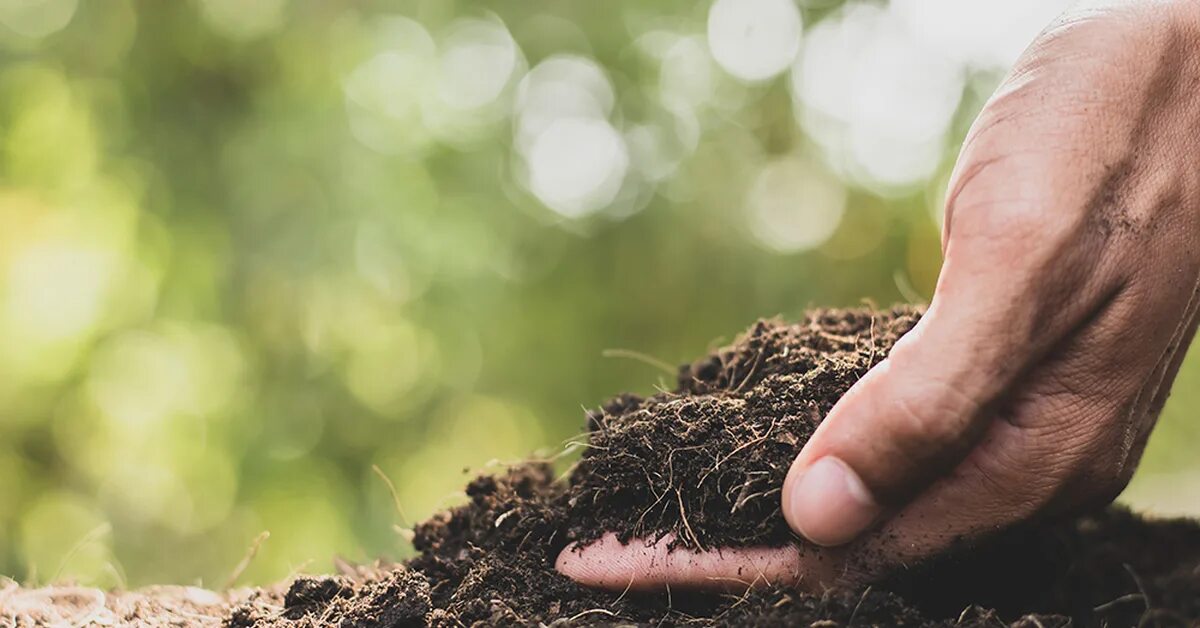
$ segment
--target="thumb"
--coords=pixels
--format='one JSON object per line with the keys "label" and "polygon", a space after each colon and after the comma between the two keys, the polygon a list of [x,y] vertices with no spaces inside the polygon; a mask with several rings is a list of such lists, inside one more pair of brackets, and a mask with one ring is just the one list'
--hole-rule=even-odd
{"label": "thumb", "polygon": [[888,511],[900,507],[940,476],[954,469],[985,433],[989,406],[1028,363],[1034,347],[1005,314],[1009,308],[965,307],[963,302],[941,304],[938,298],[915,328],[896,344],[889,356],[853,386],[833,408],[792,465],[783,489],[783,512],[793,530],[815,543],[826,546],[841,545],[855,538]]}

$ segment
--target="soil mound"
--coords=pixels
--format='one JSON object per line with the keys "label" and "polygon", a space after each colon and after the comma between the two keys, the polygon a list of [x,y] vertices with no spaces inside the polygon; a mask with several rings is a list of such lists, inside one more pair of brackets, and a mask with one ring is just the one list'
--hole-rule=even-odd
{"label": "soil mound", "polygon": [[780,490],[793,458],[834,403],[919,320],[918,309],[900,308],[880,313],[865,309],[815,312],[802,324],[786,325],[776,320],[758,322],[734,344],[679,370],[677,390],[643,399],[628,394],[617,397],[589,415],[590,443],[571,478],[571,538],[590,541],[605,531],[615,531],[623,542],[635,537],[657,539],[668,532],[673,535],[672,545],[698,549],[722,546],[781,545],[792,541],[792,534],[780,512]]}
{"label": "soil mound", "polygon": [[222,598],[229,627],[598,626],[1058,626],[1200,626],[1200,525],[1193,521],[1152,521],[1114,507],[1040,527],[1012,530],[984,544],[962,549],[863,589],[833,589],[818,595],[762,587],[745,594],[618,594],[582,588],[553,570],[554,557],[571,541],[592,541],[608,530],[624,539],[672,537],[676,551],[715,547],[796,543],[779,510],[779,491],[790,462],[834,403],[919,320],[919,309],[900,307],[881,312],[864,309],[815,311],[799,324],[760,320],[732,344],[680,369],[676,389],[646,398],[622,394],[587,415],[589,437],[581,459],[565,479],[556,479],[548,464],[530,463],[469,483],[469,503],[418,525],[413,543],[420,554],[402,565],[348,568],[339,576],[299,578],[285,591],[274,588]]}

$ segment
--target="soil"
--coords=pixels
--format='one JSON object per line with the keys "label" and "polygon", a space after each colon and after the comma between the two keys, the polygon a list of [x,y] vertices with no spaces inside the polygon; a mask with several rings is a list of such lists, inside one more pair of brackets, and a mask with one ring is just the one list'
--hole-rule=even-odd
{"label": "soil", "polygon": [[414,540],[418,555],[402,564],[342,565],[339,575],[297,578],[291,585],[217,593],[176,587],[56,600],[53,589],[31,590],[0,586],[0,625],[41,625],[57,618],[77,625],[80,612],[101,613],[107,625],[222,625],[236,627],[596,626],[600,625],[677,626],[1200,626],[1200,523],[1188,520],[1151,520],[1114,506],[1063,521],[1017,530],[908,569],[870,587],[811,594],[761,587],[745,594],[621,594],[583,589],[553,570],[554,556],[571,541],[587,542],[610,530],[623,539],[668,537],[676,552],[715,547],[798,543],[779,511],[779,489],[790,462],[837,399],[918,321],[920,310],[902,307],[882,312],[867,309],[815,311],[799,324],[761,320],[732,344],[680,369],[676,389],[645,398],[622,394],[587,415],[588,437],[581,459],[564,479],[556,479],[548,463],[531,462],[469,483],[469,503],[418,525]]}

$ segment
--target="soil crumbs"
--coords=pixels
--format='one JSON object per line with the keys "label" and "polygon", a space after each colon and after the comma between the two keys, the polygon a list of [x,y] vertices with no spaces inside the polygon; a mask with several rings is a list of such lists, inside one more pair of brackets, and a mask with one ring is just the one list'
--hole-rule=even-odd
{"label": "soil crumbs", "polygon": [[[1015,530],[863,589],[832,589],[816,595],[763,586],[744,594],[621,594],[587,589],[558,574],[552,566],[559,551],[572,541],[588,542],[611,530],[623,539],[668,537],[675,550],[796,543],[779,510],[779,491],[790,462],[834,403],[919,320],[920,309],[899,307],[883,312],[866,309],[814,311],[798,324],[761,320],[731,345],[679,370],[677,389],[645,398],[622,394],[587,415],[589,437],[580,460],[565,480],[555,479],[549,464],[532,462],[472,481],[467,488],[469,503],[418,525],[413,543],[420,554],[401,565],[343,566],[338,576],[300,577],[287,586],[218,594],[176,587],[102,596],[93,606],[106,610],[104,625],[224,625],[231,628],[489,626],[1023,626],[1200,626],[1200,524],[1187,520],[1148,520],[1116,506],[1037,528]],[[47,618],[53,604],[13,604],[52,589],[26,590],[0,586],[0,626],[41,625],[31,612]]]}

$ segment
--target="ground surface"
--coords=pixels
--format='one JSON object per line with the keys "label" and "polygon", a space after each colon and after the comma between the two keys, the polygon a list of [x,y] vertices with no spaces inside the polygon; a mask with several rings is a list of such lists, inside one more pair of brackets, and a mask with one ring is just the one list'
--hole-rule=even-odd
{"label": "ground surface", "polygon": [[12,585],[0,588],[0,625],[226,625],[231,627],[548,625],[858,626],[1200,626],[1200,525],[1189,521],[1147,521],[1117,507],[1034,529],[1019,530],[860,590],[833,590],[817,595],[763,587],[744,595],[620,595],[583,589],[553,571],[554,556],[571,541],[590,541],[609,529],[625,539],[671,536],[677,551],[733,545],[779,545],[796,542],[780,515],[778,491],[789,463],[833,403],[915,323],[920,313],[909,308],[878,312],[863,310],[814,312],[800,324],[760,321],[732,345],[681,369],[677,389],[645,399],[623,394],[588,416],[589,438],[583,457],[565,480],[556,480],[547,464],[521,465],[500,476],[476,478],[467,488],[471,503],[418,525],[414,542],[420,555],[403,565],[348,567],[336,576],[306,577],[272,588],[218,593],[178,587],[161,587],[129,594],[76,588],[26,590]]}

